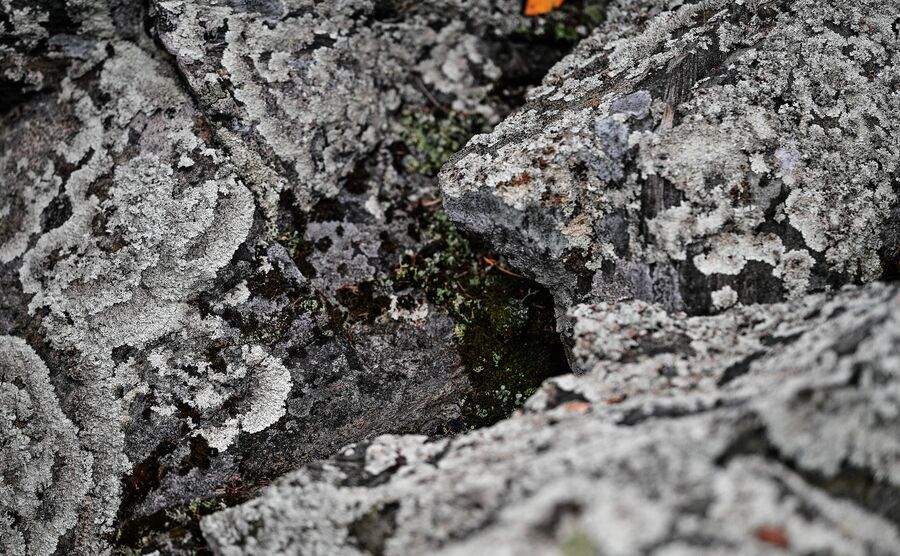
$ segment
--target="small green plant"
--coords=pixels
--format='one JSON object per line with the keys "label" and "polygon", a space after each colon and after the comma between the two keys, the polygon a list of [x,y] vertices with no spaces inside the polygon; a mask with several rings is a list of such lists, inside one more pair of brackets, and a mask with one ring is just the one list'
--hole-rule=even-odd
{"label": "small green plant", "polygon": [[566,540],[560,547],[560,551],[563,556],[593,556],[597,554],[589,538],[583,531],[577,530],[570,536]]}
{"label": "small green plant", "polygon": [[465,113],[451,110],[447,112],[436,111],[422,108],[407,108],[402,115],[400,121],[403,131],[402,138],[409,151],[407,162],[410,171],[429,176],[435,176],[443,165],[455,152],[459,150],[472,135],[483,130],[484,123],[480,117]]}
{"label": "small green plant", "polygon": [[292,259],[296,258],[301,247],[302,239],[301,235],[296,231],[292,230],[292,231],[282,233],[278,235],[277,239],[285,248]]}

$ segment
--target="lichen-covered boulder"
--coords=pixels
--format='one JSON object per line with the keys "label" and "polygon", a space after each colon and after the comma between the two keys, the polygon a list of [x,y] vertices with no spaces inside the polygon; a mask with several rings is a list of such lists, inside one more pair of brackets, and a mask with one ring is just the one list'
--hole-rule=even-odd
{"label": "lichen-covered boulder", "polygon": [[800,2],[648,1],[613,3],[606,23],[555,68],[530,95],[530,102],[486,135],[477,136],[442,169],[441,180],[445,206],[452,219],[503,250],[520,267],[555,292],[560,314],[577,301],[614,301],[632,297],[696,315],[717,312],[738,303],[775,302],[850,282],[865,282],[896,272],[900,144],[898,74],[900,47],[896,1]]}
{"label": "lichen-covered boulder", "polygon": [[27,556],[33,554],[52,554],[56,550],[59,538],[76,523],[79,507],[90,486],[91,454],[80,447],[77,438],[78,431],[62,411],[50,380],[48,369],[23,339],[0,335],[0,436],[3,456],[0,467],[0,550],[11,556]]}
{"label": "lichen-covered boulder", "polygon": [[496,53],[505,37],[530,23],[519,15],[519,1],[507,0],[501,2],[435,1],[408,3],[365,0],[242,2],[223,3],[171,0],[154,2],[155,28],[163,45],[171,52],[198,102],[213,119],[227,147],[238,154],[248,148],[266,161],[251,172],[256,178],[252,184],[271,207],[280,192],[288,189],[299,207],[307,209],[319,198],[336,196],[353,170],[397,132],[398,116],[404,106],[430,104],[495,120],[499,117],[493,103],[485,102],[502,70]]}
{"label": "lichen-covered boulder", "polygon": [[504,39],[533,24],[516,15],[518,2],[371,2],[367,1],[157,2],[54,0],[0,0],[0,302],[0,412],[8,425],[0,451],[0,551],[38,555],[110,553],[112,547],[186,555],[201,547],[196,513],[245,499],[273,477],[336,451],[345,444],[388,432],[440,435],[461,426],[461,403],[473,389],[456,348],[459,320],[443,305],[429,304],[420,285],[389,284],[402,257],[414,257],[437,240],[427,232],[437,194],[433,172],[483,122],[495,122],[511,108],[499,76],[545,68],[561,56],[560,45],[523,64],[519,58],[524,43],[509,45]]}
{"label": "lichen-covered boulder", "polygon": [[900,541],[896,498],[900,490],[900,289],[875,283],[832,296],[814,295],[780,305],[736,308],[717,316],[687,318],[634,302],[618,308],[577,309],[578,355],[591,372],[580,377],[560,377],[535,396],[522,416],[452,439],[435,441],[413,436],[386,436],[345,448],[339,455],[284,477],[251,502],[204,519],[203,529],[215,552],[226,556],[282,553],[325,554],[667,554],[770,553],[889,554]]}

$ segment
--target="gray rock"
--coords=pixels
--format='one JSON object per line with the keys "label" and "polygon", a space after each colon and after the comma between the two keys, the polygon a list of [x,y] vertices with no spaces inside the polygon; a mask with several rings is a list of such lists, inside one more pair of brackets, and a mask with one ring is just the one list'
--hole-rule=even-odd
{"label": "gray rock", "polygon": [[[897,243],[896,23],[869,4],[674,2],[627,1],[610,7],[609,24],[553,70],[527,107],[477,140],[444,169],[442,188],[450,213],[552,289],[574,336],[574,372],[546,383],[517,416],[492,428],[436,440],[458,423],[461,398],[473,389],[453,344],[461,330],[446,301],[433,304],[421,284],[392,283],[399,262],[434,247],[420,214],[438,193],[432,171],[467,132],[504,118],[515,95],[498,87],[500,77],[540,67],[555,54],[512,40],[542,23],[518,17],[519,1],[381,2],[366,0],[162,1],[0,0],[0,89],[8,98],[0,112],[0,420],[0,550],[14,554],[106,554],[151,546],[167,554],[187,554],[203,542],[185,523],[216,507],[245,500],[273,477],[301,467],[253,501],[205,520],[207,538],[220,553],[400,554],[461,551],[659,553],[795,551],[887,554],[898,542],[897,287],[877,285],[807,296],[807,292],[877,278]],[[530,290],[511,308],[525,315]]]}
{"label": "gray rock", "polygon": [[560,317],[574,303],[636,298],[693,314],[712,314],[737,303],[776,302],[851,282],[860,283],[879,278],[896,255],[897,168],[899,148],[897,66],[900,55],[896,17],[900,3],[863,1],[844,2],[620,2],[609,7],[607,22],[554,69],[530,96],[530,102],[486,135],[477,136],[443,168],[440,180],[450,218],[503,251],[520,268],[550,288],[557,297]]}
{"label": "gray rock", "polygon": [[156,27],[160,40],[174,56],[194,96],[217,123],[218,132],[229,149],[250,165],[253,155],[241,155],[248,149],[262,156],[267,163],[248,172],[257,178],[250,184],[263,200],[262,207],[273,210],[280,192],[290,190],[297,205],[306,210],[318,199],[337,195],[349,174],[377,148],[389,145],[398,132],[398,116],[403,106],[439,103],[457,112],[477,113],[494,122],[499,116],[492,104],[485,102],[502,70],[493,59],[502,38],[531,23],[519,15],[520,5],[514,0],[498,2],[434,1],[408,3],[365,0],[242,2],[186,2],[179,0],[154,2]]}
{"label": "gray rock", "polygon": [[786,553],[890,554],[900,540],[896,500],[900,493],[899,288],[878,283],[833,291],[843,283],[874,281],[895,249],[897,123],[889,116],[898,109],[892,70],[898,54],[893,18],[873,3],[638,2],[613,4],[606,24],[551,72],[530,103],[457,154],[440,173],[444,202],[452,218],[507,253],[514,263],[550,288],[573,337],[573,373],[547,381],[519,414],[492,427],[445,440],[389,435],[349,446],[337,455],[285,476],[253,501],[203,519],[203,533],[218,554],[735,554]]}
{"label": "gray rock", "polygon": [[[416,436],[386,436],[347,447],[337,456],[284,477],[251,502],[204,519],[203,530],[215,552],[223,555],[286,554],[672,554],[767,553],[890,554],[900,541],[897,501],[900,486],[900,289],[875,283],[832,296],[814,295],[785,304],[736,308],[715,316],[685,318],[636,301],[617,308],[583,307],[576,310],[577,352],[590,374],[557,378],[533,398],[524,413],[491,427],[447,440],[432,441]],[[755,354],[742,373],[734,372],[730,347]]]}
{"label": "gray rock", "polygon": [[[413,7],[351,0],[328,2],[151,2],[149,12],[139,2],[0,1],[2,91],[9,94],[0,113],[0,366],[5,427],[1,456],[0,527],[3,551],[33,555],[110,553],[112,543],[141,546],[176,508],[223,496],[245,497],[273,477],[312,460],[328,457],[345,444],[388,432],[442,435],[460,418],[459,401],[472,389],[454,347],[454,322],[441,307],[391,307],[373,319],[356,319],[340,302],[340,288],[385,278],[403,253],[417,253],[427,240],[411,237],[412,207],[437,193],[432,177],[398,170],[390,145],[409,132],[400,122],[403,112],[437,101],[446,110],[497,120],[509,108],[494,95],[504,36],[518,30],[517,3],[426,2]],[[162,539],[170,553],[188,550]]]}

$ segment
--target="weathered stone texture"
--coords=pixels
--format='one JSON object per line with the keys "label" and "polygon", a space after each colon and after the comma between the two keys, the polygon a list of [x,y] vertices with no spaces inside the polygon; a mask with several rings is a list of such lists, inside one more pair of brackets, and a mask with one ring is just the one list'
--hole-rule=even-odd
{"label": "weathered stone texture", "polygon": [[384,276],[404,253],[420,250],[423,240],[411,236],[409,207],[437,191],[431,177],[399,171],[390,146],[403,132],[401,110],[437,102],[442,110],[468,111],[494,121],[509,107],[488,97],[502,70],[492,61],[502,37],[523,24],[514,3],[425,2],[414,7],[355,0],[327,2],[110,2],[3,0],[0,4],[0,89],[5,96],[0,116],[0,330],[6,422],[23,424],[3,444],[2,531],[5,550],[38,555],[108,553],[124,527],[216,493],[237,476],[247,489],[312,459],[327,457],[345,444],[385,432],[442,433],[459,418],[459,402],[470,387],[453,344],[454,323],[440,307],[409,314],[398,309],[373,322],[355,322],[339,304],[338,289]]}
{"label": "weathered stone texture", "polygon": [[[593,370],[588,375],[555,379],[531,400],[525,412],[497,425],[448,440],[387,436],[349,447],[331,459],[286,476],[253,501],[204,519],[204,532],[216,552],[227,556],[282,553],[325,554],[674,554],[763,553],[890,554],[899,542],[896,498],[900,490],[900,374],[900,290],[878,284],[843,291],[833,298],[817,295],[774,307],[757,306],[729,310],[719,316],[684,318],[638,303],[611,310],[579,308],[577,355]],[[726,351],[734,344],[753,345],[755,359],[737,374]],[[683,338],[682,342],[661,346],[658,338]],[[718,351],[717,363],[703,362]],[[698,360],[697,368],[680,362]]]}
{"label": "weathered stone texture", "polygon": [[489,134],[476,137],[443,169],[441,180],[447,211],[456,222],[504,249],[514,262],[556,293],[560,312],[579,300],[615,301],[632,297],[696,315],[720,311],[736,303],[774,302],[850,282],[868,282],[884,273],[884,260],[896,255],[898,239],[890,222],[897,209],[900,98],[897,79],[900,50],[896,20],[898,2],[705,2],[623,2],[609,8],[608,23],[579,45],[575,53],[555,67],[530,97],[531,101]]}
{"label": "weathered stone texture", "polygon": [[403,106],[445,102],[448,108],[496,120],[498,115],[491,103],[485,102],[502,71],[491,58],[500,39],[526,24],[515,1],[491,2],[417,2],[413,5],[365,0],[249,3],[187,2],[176,0],[155,3],[156,29],[163,44],[172,53],[199,103],[214,117],[230,150],[240,152],[248,148],[262,155],[267,164],[248,173],[256,178],[251,184],[263,199],[263,208],[272,208],[281,190],[290,189],[298,206],[309,208],[318,198],[335,196],[356,166],[398,134],[397,116]]}
{"label": "weathered stone texture", "polygon": [[[295,470],[248,503],[206,518],[202,528],[213,549],[223,554],[702,553],[891,554],[900,543],[900,352],[898,287],[871,281],[897,273],[900,139],[900,4],[895,0],[825,1],[623,0],[608,7],[606,24],[551,70],[525,106],[504,120],[515,95],[499,86],[501,78],[547,66],[554,53],[518,41],[540,23],[519,16],[520,2],[328,0],[178,1],[0,0],[0,394],[0,551],[18,555],[109,554],[114,543],[183,555],[203,543],[193,532],[152,530],[155,524],[241,484],[243,500],[272,477]],[[461,329],[447,304],[430,303],[423,285],[397,279],[399,263],[434,246],[421,215],[441,193],[449,215],[552,291],[561,328],[571,337],[573,373],[551,379],[509,421],[451,438],[440,438],[459,424],[461,398],[472,389],[454,345]],[[477,136],[433,178],[445,154],[481,125],[502,121],[491,134]]]}
{"label": "weathered stone texture", "polygon": [[496,425],[449,439],[389,435],[349,446],[338,455],[285,476],[255,500],[204,519],[202,528],[216,553],[230,555],[283,553],[360,554],[890,554],[898,542],[900,395],[900,293],[895,285],[841,286],[871,281],[895,271],[897,190],[898,33],[894,2],[717,2],[620,1],[609,7],[607,23],[552,70],[528,103],[489,134],[477,136],[445,166],[439,179],[451,218],[497,247],[555,294],[560,322],[571,336],[573,373],[548,380],[517,415]]}

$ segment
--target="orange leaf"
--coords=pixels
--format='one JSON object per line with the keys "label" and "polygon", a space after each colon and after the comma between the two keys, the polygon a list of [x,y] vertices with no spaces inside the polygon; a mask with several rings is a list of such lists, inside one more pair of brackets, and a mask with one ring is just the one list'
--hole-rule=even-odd
{"label": "orange leaf", "polygon": [[588,411],[592,408],[592,404],[588,402],[578,401],[570,401],[561,405],[567,412],[574,413],[584,413]]}
{"label": "orange leaf", "polygon": [[763,526],[756,529],[754,533],[757,539],[768,544],[784,549],[789,548],[790,544],[789,539],[784,529],[776,526]]}
{"label": "orange leaf", "polygon": [[534,16],[546,14],[558,8],[562,5],[564,0],[526,0],[525,5],[525,16]]}

